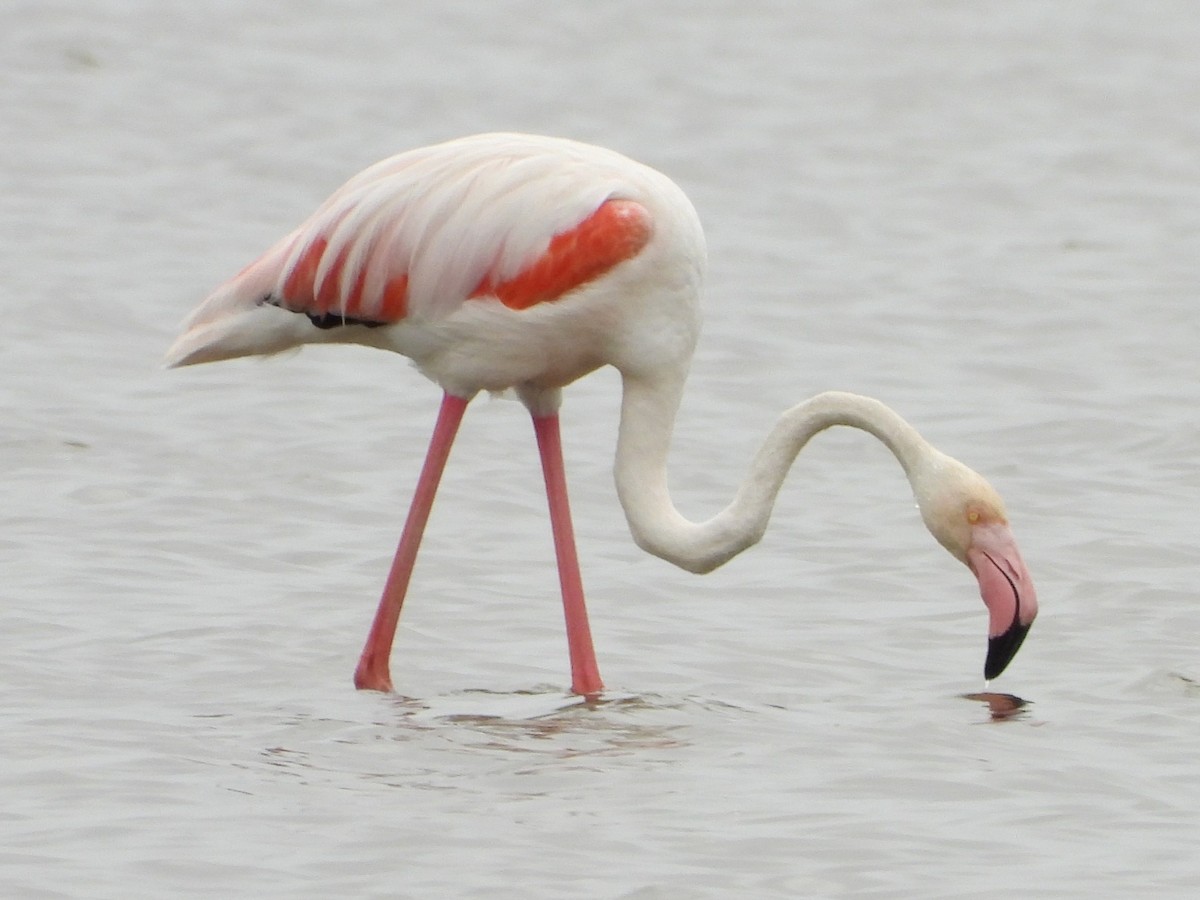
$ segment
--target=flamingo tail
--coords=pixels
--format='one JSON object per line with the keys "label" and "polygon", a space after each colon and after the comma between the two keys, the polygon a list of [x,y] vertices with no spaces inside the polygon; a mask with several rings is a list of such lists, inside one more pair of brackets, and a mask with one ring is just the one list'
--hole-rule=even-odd
{"label": "flamingo tail", "polygon": [[278,275],[277,261],[269,254],[214,291],[183,323],[184,330],[167,352],[164,361],[165,367],[172,368],[253,355],[267,355],[280,352],[321,337],[321,332],[313,328],[308,318],[280,309],[272,301]]}

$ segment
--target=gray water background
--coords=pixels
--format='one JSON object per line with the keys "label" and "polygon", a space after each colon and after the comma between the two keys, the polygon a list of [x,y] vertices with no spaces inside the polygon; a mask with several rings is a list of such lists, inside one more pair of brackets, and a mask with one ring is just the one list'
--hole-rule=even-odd
{"label": "gray water background", "polygon": [[[18,897],[1193,897],[1200,882],[1199,501],[1200,17],[1190,2],[465,3],[8,1],[0,45],[0,896]],[[519,404],[481,400],[470,410],[437,505],[393,655],[398,697],[353,692],[349,679],[404,515],[438,395],[398,356],[324,347],[285,357],[164,373],[158,361],[186,312],[365,164],[405,148],[493,128],[560,134],[609,145],[671,173],[700,209],[711,245],[705,328],[672,454],[675,499],[694,518],[720,508],[779,410],[823,388],[876,394],[1001,488],[1044,609],[1016,663],[991,689],[1029,702],[1001,721],[978,699],[986,620],[971,577],[925,534],[895,461],[861,433],[825,434],[800,457],[763,543],[704,579],[642,555],[630,541],[609,477],[620,384],[602,371],[569,390],[563,420],[581,553],[607,699],[593,708],[571,699],[550,542],[530,428]]]}

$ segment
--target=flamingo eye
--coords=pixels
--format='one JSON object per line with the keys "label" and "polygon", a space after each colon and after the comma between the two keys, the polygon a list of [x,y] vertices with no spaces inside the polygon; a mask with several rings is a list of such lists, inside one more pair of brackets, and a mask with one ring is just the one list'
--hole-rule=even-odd
{"label": "flamingo eye", "polygon": [[967,514],[967,519],[969,523],[973,525],[979,523],[981,516],[978,510],[974,509],[970,509]]}

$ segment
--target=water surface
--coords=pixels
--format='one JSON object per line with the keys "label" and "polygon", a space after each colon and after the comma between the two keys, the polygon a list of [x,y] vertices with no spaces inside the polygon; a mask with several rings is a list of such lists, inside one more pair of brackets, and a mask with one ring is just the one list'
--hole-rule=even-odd
{"label": "water surface", "polygon": [[[12,4],[0,49],[0,272],[0,402],[0,894],[26,897],[721,897],[1193,896],[1200,873],[1200,676],[1195,513],[1200,488],[1196,306],[1200,227],[1200,27],[1190,4],[771,4],[452,4],[218,3],[198,7],[109,1]],[[1012,669],[982,693],[985,615],[969,575],[927,537],[894,460],[862,434],[826,434],[802,455],[761,545],[704,579],[644,556],[630,542],[609,476],[620,385],[605,371],[570,390],[563,421],[585,579],[608,696],[592,705],[570,697],[549,533],[529,425],[516,403],[476,402],[451,461],[396,644],[394,697],[353,692],[349,680],[404,513],[438,397],[402,359],[346,348],[166,373],[157,364],[184,313],[362,166],[402,148],[498,127],[561,134],[610,145],[670,172],[696,201],[711,241],[705,330],[679,426],[672,484],[684,512],[706,517],[726,501],[764,432],[782,408],[826,387],[876,394],[1001,488],[1044,609]]]}

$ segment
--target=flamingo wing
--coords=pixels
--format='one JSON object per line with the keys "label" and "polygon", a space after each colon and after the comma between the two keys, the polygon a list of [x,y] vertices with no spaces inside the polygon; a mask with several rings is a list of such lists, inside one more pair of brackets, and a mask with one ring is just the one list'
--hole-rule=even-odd
{"label": "flamingo wing", "polygon": [[306,339],[293,329],[257,343],[233,337],[222,327],[198,349],[189,335],[266,304],[305,315],[319,329],[348,324],[382,325],[443,319],[470,300],[493,297],[512,309],[524,309],[556,298],[593,279],[640,251],[654,232],[649,211],[630,197],[616,167],[609,176],[581,144],[576,157],[559,142],[544,144],[506,135],[489,135],[422,148],[377,163],[343,185],[299,227],[218,290],[194,314],[167,362],[176,365],[279,350]]}

